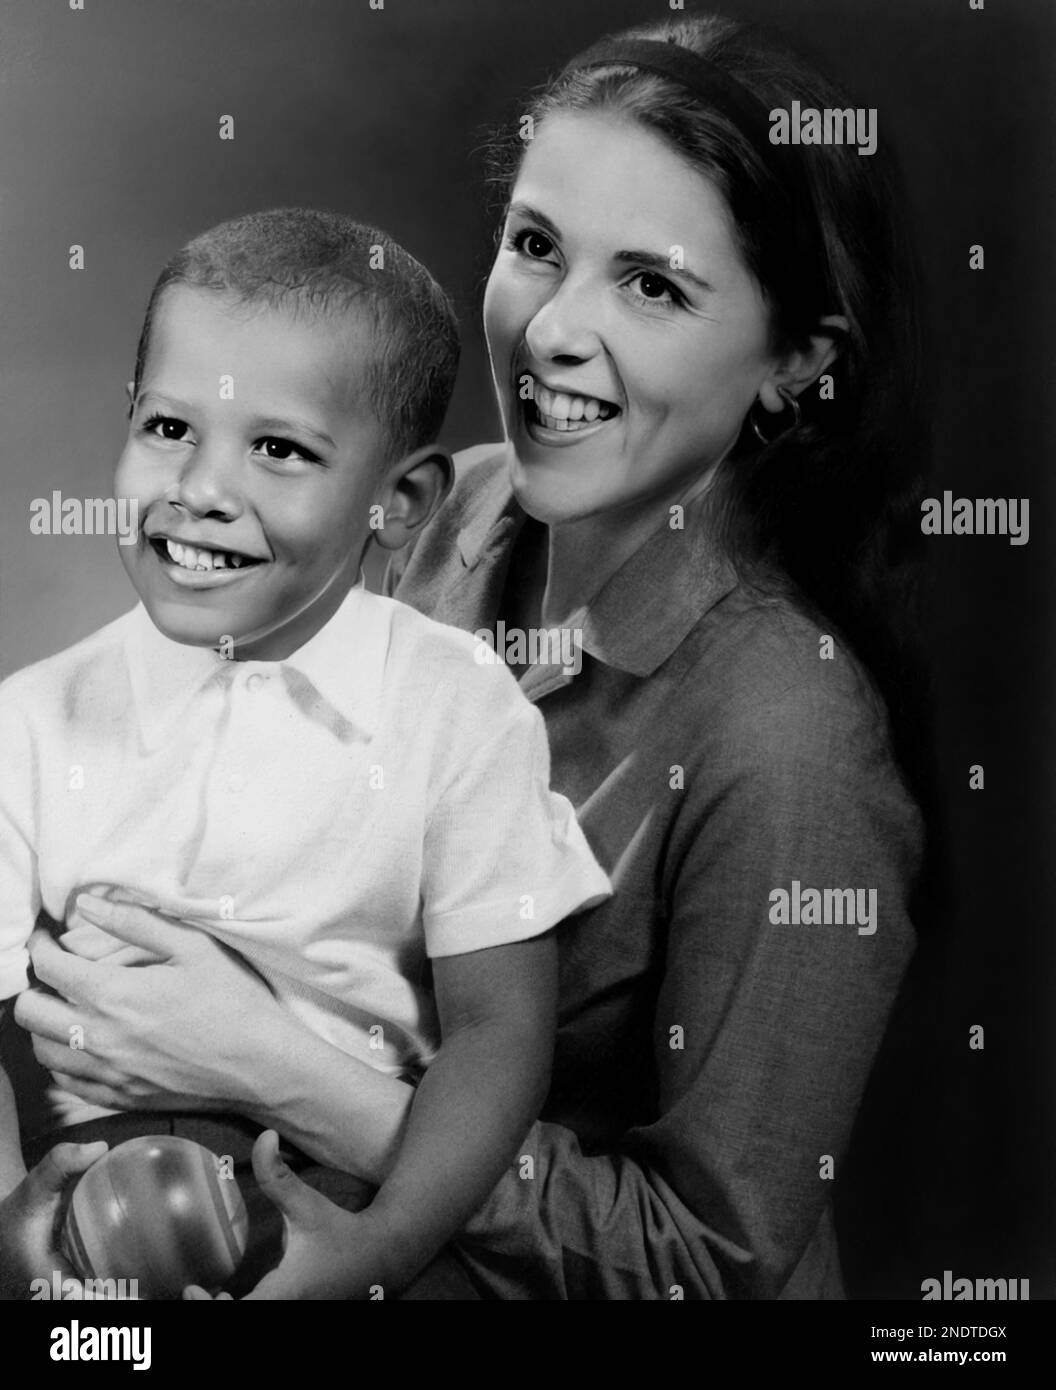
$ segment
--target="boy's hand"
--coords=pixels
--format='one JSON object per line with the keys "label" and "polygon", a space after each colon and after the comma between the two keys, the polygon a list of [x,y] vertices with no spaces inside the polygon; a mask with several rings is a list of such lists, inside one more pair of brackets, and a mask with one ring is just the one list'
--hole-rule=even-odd
{"label": "boy's hand", "polygon": [[[247,1300],[335,1300],[366,1299],[379,1287],[384,1291],[385,1272],[380,1244],[368,1215],[347,1212],[301,1181],[278,1156],[278,1135],[270,1129],[257,1138],[253,1152],[253,1170],[259,1185],[285,1218],[285,1247],[282,1261],[246,1296]],[[182,1296],[189,1301],[208,1299],[208,1295],[193,1285]]]}
{"label": "boy's hand", "polygon": [[62,1143],[53,1148],[0,1203],[0,1300],[23,1300],[29,1297],[31,1280],[44,1277],[50,1282],[55,1271],[63,1278],[76,1277],[76,1273],[59,1249],[58,1220],[62,1196],[67,1186],[107,1151],[107,1143],[101,1141],[89,1144]]}

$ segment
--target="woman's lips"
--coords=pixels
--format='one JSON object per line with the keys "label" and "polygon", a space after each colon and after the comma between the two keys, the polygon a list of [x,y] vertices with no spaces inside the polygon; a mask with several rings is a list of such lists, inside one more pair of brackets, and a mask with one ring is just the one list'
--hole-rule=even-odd
{"label": "woman's lips", "polygon": [[619,406],[602,398],[550,388],[533,378],[533,389],[531,397],[525,401],[518,398],[526,431],[536,442],[549,446],[568,446],[593,436],[617,419],[622,413]]}
{"label": "woman's lips", "polygon": [[528,419],[525,425],[527,434],[535,442],[548,447],[574,447],[588,439],[594,438],[598,433],[611,425],[613,421],[599,421],[575,432],[554,430]]}
{"label": "woman's lips", "polygon": [[539,382],[534,382],[533,399],[539,415],[549,427],[571,427],[593,423],[599,419],[606,420],[619,413],[619,407],[606,399],[582,393],[576,393],[549,388]]}

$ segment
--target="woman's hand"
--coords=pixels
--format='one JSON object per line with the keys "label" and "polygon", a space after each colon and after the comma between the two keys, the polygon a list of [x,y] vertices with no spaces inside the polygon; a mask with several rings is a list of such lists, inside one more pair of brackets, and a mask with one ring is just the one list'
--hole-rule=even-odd
{"label": "woman's hand", "polygon": [[115,1109],[198,1109],[237,1108],[251,1114],[264,1082],[267,1065],[264,1049],[280,1048],[293,1022],[260,977],[241,958],[201,930],[137,904],[83,896],[78,899],[78,915],[116,939],[119,950],[104,955],[98,932],[70,931],[60,945],[44,932],[35,933],[30,948],[36,976],[62,998],[36,990],[24,992],[15,1005],[15,1021],[32,1033],[35,1056],[67,1088],[88,1102]]}
{"label": "woman's hand", "polygon": [[[35,933],[29,947],[37,977],[63,997],[36,990],[22,992],[14,1007],[15,1021],[32,1033],[35,1056],[64,1086],[87,1102],[114,1109],[234,1110],[264,1126],[277,1127],[287,1140],[318,1161],[379,1185],[393,1162],[414,1091],[410,1086],[352,1057],[315,1034],[281,1003],[248,964],[199,928],[165,916],[144,904],[118,900],[113,889],[109,900],[81,896],[60,945],[45,932]],[[103,935],[112,937],[118,949],[111,950]]]}
{"label": "woman's hand", "polygon": [[29,1297],[31,1280],[45,1278],[50,1286],[56,1272],[62,1280],[77,1275],[59,1248],[57,1228],[61,1198],[66,1187],[108,1150],[102,1141],[89,1144],[62,1143],[53,1148],[0,1203],[0,1300],[23,1300]]}
{"label": "woman's hand", "polygon": [[[383,1237],[367,1212],[356,1214],[344,1210],[301,1181],[278,1156],[278,1135],[270,1129],[259,1136],[253,1149],[253,1167],[257,1183],[284,1216],[285,1238],[283,1260],[246,1296],[246,1300],[337,1300],[366,1299],[379,1290],[383,1295],[396,1290],[384,1288],[388,1274]],[[184,1290],[184,1300],[205,1301],[210,1296],[196,1285]]]}

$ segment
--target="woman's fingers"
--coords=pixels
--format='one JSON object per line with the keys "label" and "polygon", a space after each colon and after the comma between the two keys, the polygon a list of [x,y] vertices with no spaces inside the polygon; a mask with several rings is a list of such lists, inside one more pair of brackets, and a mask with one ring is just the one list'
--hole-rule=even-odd
{"label": "woman's fingers", "polygon": [[79,956],[83,960],[95,961],[102,959],[112,960],[116,953],[132,949],[123,945],[119,939],[85,921],[81,921],[75,913],[67,921],[68,929],[57,939],[62,950]]}
{"label": "woman's fingers", "polygon": [[97,972],[103,968],[97,963],[83,960],[79,957],[64,951],[50,935],[44,932],[34,932],[30,940],[29,948],[35,974],[40,981],[56,990],[72,1002],[78,1002],[84,998],[92,981],[98,978]]}
{"label": "woman's fingers", "polygon": [[197,930],[141,905],[104,898],[95,894],[81,893],[76,897],[75,908],[77,915],[127,944],[144,949],[162,960],[168,960],[174,953],[174,947],[191,935],[197,935]]}
{"label": "woman's fingers", "polygon": [[37,1061],[49,1071],[111,1087],[120,1087],[128,1078],[90,1051],[90,1041],[86,1038],[84,1047],[73,1047],[67,1042],[55,1042],[35,1034],[32,1037],[32,1048]]}
{"label": "woman's fingers", "polygon": [[[87,960],[107,959],[110,964],[144,963],[163,959],[154,952],[139,946],[132,947],[122,942],[120,938],[88,920],[78,909],[77,898],[84,898],[88,903],[100,898],[112,903],[131,904],[147,911],[160,911],[155,904],[116,886],[91,884],[82,887],[66,915],[65,924],[66,930],[59,938],[62,948]],[[171,938],[166,948],[171,950]]]}
{"label": "woman's fingers", "polygon": [[68,1044],[71,1034],[70,1029],[84,1023],[84,1017],[66,1000],[38,989],[31,989],[22,992],[16,999],[13,1012],[16,1023],[25,1030],[37,1036],[62,1044]]}
{"label": "woman's fingers", "polygon": [[55,1082],[60,1088],[75,1095],[85,1102],[109,1110],[123,1110],[151,1108],[143,1105],[139,1098],[131,1095],[120,1084],[112,1086],[94,1082],[85,1076],[74,1076],[67,1073],[53,1072]]}

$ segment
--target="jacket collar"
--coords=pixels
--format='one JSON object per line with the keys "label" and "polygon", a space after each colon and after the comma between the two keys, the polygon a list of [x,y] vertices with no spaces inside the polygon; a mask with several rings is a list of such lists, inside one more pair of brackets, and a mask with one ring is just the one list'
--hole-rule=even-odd
{"label": "jacket collar", "polygon": [[[709,515],[708,494],[685,508],[681,529],[665,525],[652,534],[605,583],[587,609],[583,623],[582,649],[600,662],[636,676],[647,677],[668,659],[702,617],[736,587],[738,580],[732,565],[715,541]],[[458,536],[458,549],[468,572],[476,571],[483,561],[500,560],[512,546],[528,518],[514,496],[505,462],[488,469],[466,511],[466,520]]]}

